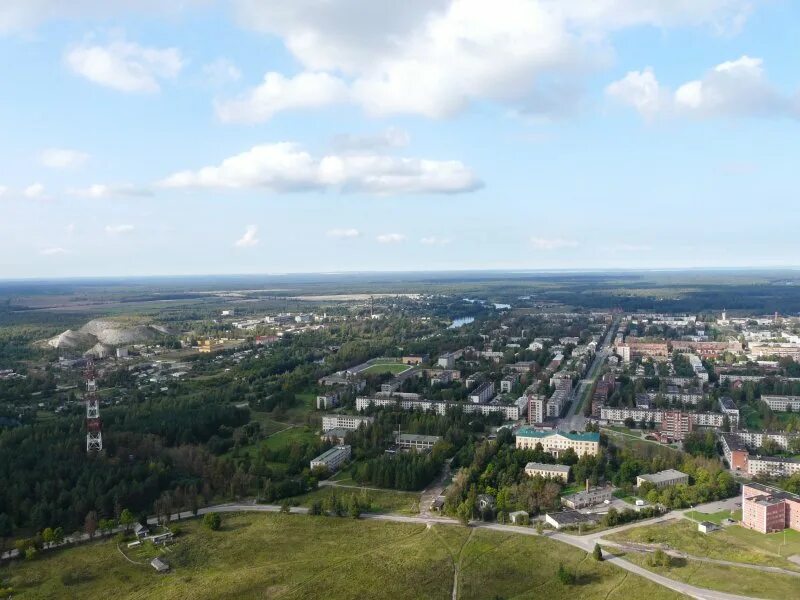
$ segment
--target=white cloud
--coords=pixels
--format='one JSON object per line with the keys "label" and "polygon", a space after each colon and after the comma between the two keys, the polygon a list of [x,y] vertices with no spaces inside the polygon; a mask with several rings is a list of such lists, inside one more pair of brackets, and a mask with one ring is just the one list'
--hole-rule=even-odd
{"label": "white cloud", "polygon": [[345,229],[334,229],[327,231],[326,235],[329,237],[338,238],[355,238],[360,236],[359,230],[352,228]]}
{"label": "white cloud", "polygon": [[128,234],[134,231],[135,227],[129,224],[120,224],[118,225],[106,225],[105,232],[109,235],[114,235],[112,236]]}
{"label": "white cloud", "polygon": [[41,163],[46,167],[54,169],[65,169],[81,167],[89,158],[89,154],[77,150],[62,148],[47,148],[41,154]]}
{"label": "white cloud", "polygon": [[216,103],[216,112],[219,119],[227,123],[256,123],[266,121],[278,112],[291,109],[318,108],[324,106],[346,102],[349,98],[349,90],[343,82],[335,77],[325,73],[302,73],[294,77],[288,78],[277,72],[268,72],[260,85],[236,99]]}
{"label": "white cloud", "polygon": [[332,145],[335,150],[341,152],[355,153],[370,152],[382,152],[404,147],[408,145],[410,141],[410,136],[406,131],[395,127],[391,127],[378,134],[367,135],[345,134],[341,134],[334,137],[332,141]]}
{"label": "white cloud", "polygon": [[102,184],[93,184],[85,188],[73,189],[69,191],[70,195],[78,197],[98,199],[119,196],[133,196],[137,197],[148,196],[152,196],[153,192],[147,188],[139,187],[129,184],[112,185]]}
{"label": "white cloud", "polygon": [[67,250],[61,247],[49,247],[47,248],[41,249],[39,253],[42,255],[47,256],[62,255],[67,253]]}
{"label": "white cloud", "polygon": [[420,238],[420,243],[424,245],[435,246],[443,246],[448,244],[452,241],[448,238],[444,238],[436,236],[431,236],[427,237]]}
{"label": "white cloud", "polygon": [[688,116],[700,118],[721,117],[800,117],[800,102],[797,96],[784,94],[769,82],[765,76],[762,60],[744,55],[736,60],[723,62],[707,72],[702,78],[684,83],[674,91],[658,82],[652,68],[630,72],[621,80],[612,83],[605,89],[608,95],[619,102],[633,108],[647,119],[664,116]]}
{"label": "white cloud", "polygon": [[34,199],[43,198],[45,194],[45,188],[43,184],[37,182],[30,185],[24,189],[23,194],[26,198]]}
{"label": "white cloud", "polygon": [[6,186],[0,185],[0,198],[1,198],[6,195],[9,191],[9,188]]}
{"label": "white cloud", "polygon": [[387,233],[376,236],[377,241],[382,244],[391,244],[403,242],[407,239],[405,235],[397,233]]}
{"label": "white cloud", "polygon": [[203,73],[211,85],[220,86],[235,82],[241,79],[242,74],[238,66],[228,59],[224,58],[219,58],[203,66]]}
{"label": "white cloud", "polygon": [[[719,31],[739,28],[749,10],[750,0],[538,0],[385,0],[293,1],[235,0],[237,14],[241,25],[279,36],[306,72],[286,80],[274,72],[267,74],[285,85],[304,76],[319,78],[326,72],[333,78],[324,80],[327,94],[314,97],[313,92],[300,94],[273,92],[260,102],[238,106],[248,121],[264,121],[280,110],[351,101],[373,114],[412,113],[437,118],[453,115],[475,101],[491,100],[525,112],[556,115],[574,107],[582,90],[583,75],[612,59],[609,35],[616,30],[644,25],[660,27],[709,25]],[[247,94],[248,99],[264,92],[264,84]]]}
{"label": "white cloud", "polygon": [[352,155],[328,155],[317,159],[296,144],[283,142],[256,146],[247,151],[224,160],[217,166],[207,166],[195,171],[188,170],[173,174],[161,182],[162,186],[174,188],[263,188],[278,192],[337,189],[348,192],[360,192],[381,194],[424,193],[454,193],[472,191],[483,185],[475,175],[459,161],[445,161],[366,154]]}
{"label": "white cloud", "polygon": [[209,4],[209,0],[182,0],[178,2],[165,2],[161,0],[3,0],[0,4],[0,34],[24,31],[35,27],[48,20],[65,19],[95,18],[100,19],[131,13],[165,15],[174,14],[191,7]]}
{"label": "white cloud", "polygon": [[129,92],[154,93],[160,90],[159,81],[176,77],[184,65],[184,61],[179,50],[175,48],[158,48],[146,47],[121,39],[110,42],[107,46],[82,44],[71,47],[65,54],[65,62],[72,71],[94,83],[120,91]]}
{"label": "white cloud", "polygon": [[248,225],[242,237],[237,240],[234,245],[241,248],[252,247],[258,245],[260,240],[256,236],[258,231],[258,227],[254,225]]}
{"label": "white cloud", "polygon": [[577,241],[563,238],[550,238],[532,237],[530,240],[534,247],[540,250],[550,251],[567,248],[572,248],[578,246]]}

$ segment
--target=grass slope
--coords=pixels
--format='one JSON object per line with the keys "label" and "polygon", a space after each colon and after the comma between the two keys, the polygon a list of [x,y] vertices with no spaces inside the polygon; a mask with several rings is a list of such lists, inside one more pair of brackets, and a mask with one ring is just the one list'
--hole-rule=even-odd
{"label": "grass slope", "polygon": [[[508,597],[561,599],[590,598],[668,600],[681,596],[604,563],[597,563],[578,550],[546,539],[452,526],[432,526],[278,514],[223,515],[223,529],[214,533],[203,528],[198,521],[186,522],[180,539],[164,555],[173,567],[169,574],[158,575],[147,565],[128,563],[111,541],[99,542],[50,554],[32,562],[17,562],[0,570],[0,577],[16,590],[15,598],[102,597],[146,600],[262,598],[298,599],[323,597],[331,599],[418,598],[445,600],[451,598],[455,569],[458,564],[459,599]],[[559,584],[555,575],[560,561],[578,573],[578,584],[570,587]]]}

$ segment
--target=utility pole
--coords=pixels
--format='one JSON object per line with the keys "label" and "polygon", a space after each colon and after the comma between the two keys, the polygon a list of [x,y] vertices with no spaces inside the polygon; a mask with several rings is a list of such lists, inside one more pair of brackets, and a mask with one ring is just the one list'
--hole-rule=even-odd
{"label": "utility pole", "polygon": [[93,361],[90,360],[87,366],[85,374],[86,382],[86,393],[85,397],[86,405],[86,426],[87,430],[86,441],[86,450],[88,454],[94,451],[102,451],[103,447],[102,434],[102,423],[100,419],[99,400],[97,393],[97,386],[94,369]]}

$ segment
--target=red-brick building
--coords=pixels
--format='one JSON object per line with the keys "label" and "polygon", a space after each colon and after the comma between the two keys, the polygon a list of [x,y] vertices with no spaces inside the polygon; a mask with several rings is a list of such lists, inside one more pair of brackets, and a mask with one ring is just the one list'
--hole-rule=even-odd
{"label": "red-brick building", "polygon": [[800,496],[772,487],[756,483],[747,483],[742,486],[742,525],[762,533],[769,533],[789,528],[800,531]]}

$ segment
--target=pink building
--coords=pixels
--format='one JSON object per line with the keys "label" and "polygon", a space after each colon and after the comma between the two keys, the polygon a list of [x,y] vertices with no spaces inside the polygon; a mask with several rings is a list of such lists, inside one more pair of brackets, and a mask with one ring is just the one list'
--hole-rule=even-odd
{"label": "pink building", "polygon": [[742,493],[742,525],[763,533],[781,531],[787,527],[800,531],[800,496],[772,487],[756,483],[743,484]]}

